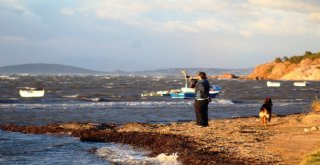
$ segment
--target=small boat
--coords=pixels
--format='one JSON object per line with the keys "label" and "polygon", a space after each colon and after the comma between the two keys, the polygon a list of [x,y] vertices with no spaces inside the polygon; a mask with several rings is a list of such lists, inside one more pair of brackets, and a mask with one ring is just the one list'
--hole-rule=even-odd
{"label": "small boat", "polygon": [[42,88],[33,88],[25,87],[27,88],[23,88],[19,90],[19,93],[21,97],[43,97],[45,93],[45,90]]}
{"label": "small boat", "polygon": [[[170,93],[171,98],[187,99],[190,99],[195,98],[195,92],[194,88],[188,88],[188,89],[184,87],[180,89],[183,91],[176,93],[174,92]],[[216,98],[220,92],[221,91],[210,90],[209,93],[209,97],[212,98]],[[190,91],[194,90],[193,91],[193,92]],[[189,91],[187,92],[184,91]]]}
{"label": "small boat", "polygon": [[296,86],[300,87],[304,87],[308,85],[309,85],[309,83],[305,81],[301,82],[294,82],[293,85]]}
{"label": "small boat", "polygon": [[278,82],[267,81],[267,86],[270,87],[279,87],[282,85],[280,84],[282,83]]}
{"label": "small boat", "polygon": [[[184,74],[185,80],[185,87],[182,87],[181,90],[176,90],[176,92],[175,92],[171,90],[170,93],[171,98],[188,99],[196,98],[195,97],[195,88],[189,88],[188,86],[187,73],[184,71],[181,72]],[[211,85],[210,87],[209,96],[211,98],[216,98],[222,89],[220,86],[215,85]]]}
{"label": "small boat", "polygon": [[163,90],[165,91],[161,91],[153,92],[145,93],[141,94],[141,97],[147,97],[152,96],[150,97],[157,96],[170,96],[170,93],[171,92],[167,91]]}

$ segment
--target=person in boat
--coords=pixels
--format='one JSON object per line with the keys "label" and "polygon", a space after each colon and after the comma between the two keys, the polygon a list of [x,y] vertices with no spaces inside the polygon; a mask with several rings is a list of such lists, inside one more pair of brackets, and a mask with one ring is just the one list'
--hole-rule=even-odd
{"label": "person in boat", "polygon": [[190,80],[190,88],[195,88],[196,84],[198,81],[198,77],[197,76],[195,77],[189,76],[191,75],[186,75],[186,77],[185,78]]}
{"label": "person in boat", "polygon": [[191,84],[190,82],[190,88],[195,88],[198,81],[199,80],[195,78],[191,78],[190,80]]}
{"label": "person in boat", "polygon": [[266,109],[267,113],[269,116],[267,119],[268,123],[269,122],[271,121],[272,111],[272,106],[273,106],[271,97],[266,97],[264,102],[261,108],[259,109]]}
{"label": "person in boat", "polygon": [[206,73],[204,72],[200,72],[197,74],[198,82],[196,83],[195,90],[195,99],[194,103],[196,119],[196,124],[201,127],[205,127],[208,126],[208,105],[210,101],[209,93],[210,87],[209,81],[207,80]]}

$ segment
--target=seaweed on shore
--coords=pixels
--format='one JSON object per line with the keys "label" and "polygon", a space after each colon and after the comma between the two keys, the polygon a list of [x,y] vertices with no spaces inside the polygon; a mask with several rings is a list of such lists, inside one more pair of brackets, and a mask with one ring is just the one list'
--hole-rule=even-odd
{"label": "seaweed on shore", "polygon": [[149,132],[118,132],[117,130],[118,126],[113,124],[102,124],[91,126],[86,123],[67,123],[65,124],[56,124],[44,126],[30,126],[8,125],[1,125],[0,129],[8,131],[37,134],[44,134],[48,133],[57,134],[68,134],[75,137],[79,137],[81,141],[100,142],[112,142],[133,145],[131,146],[142,147],[150,151],[150,156],[156,156],[162,153],[171,154],[178,153],[178,160],[184,164],[242,164],[245,162],[250,163],[252,161],[234,157],[234,156],[225,152],[215,152],[202,149],[198,149],[197,145],[191,138],[179,135],[171,134],[165,134]]}

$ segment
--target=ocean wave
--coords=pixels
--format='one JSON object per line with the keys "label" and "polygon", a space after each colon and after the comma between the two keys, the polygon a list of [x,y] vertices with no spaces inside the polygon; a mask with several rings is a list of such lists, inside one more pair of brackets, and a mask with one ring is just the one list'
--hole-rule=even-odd
{"label": "ocean wave", "polygon": [[[118,102],[120,101],[115,101],[101,100],[101,98],[87,98],[82,100],[72,100],[60,102],[56,101],[57,102],[46,102],[42,100],[36,103],[26,102],[21,102],[17,100],[0,100],[0,108],[4,108],[33,109],[33,108],[38,109],[71,109],[69,110],[76,109],[111,109],[115,108],[134,109],[144,108],[148,109],[161,108],[169,109],[176,108],[189,108],[194,106],[194,100],[181,100],[159,101],[124,101]],[[227,107],[229,106],[234,107],[234,106],[239,107],[260,107],[263,103],[260,101],[256,101],[250,102],[225,99],[214,99],[209,103],[209,107],[214,107],[218,106]],[[301,106],[307,103],[304,101],[292,101],[288,100],[286,101],[280,100],[282,101],[274,101],[274,106]]]}
{"label": "ocean wave", "polygon": [[6,99],[0,99],[0,103],[3,104],[7,104],[18,103],[19,101],[19,99],[17,98],[8,98]]}
{"label": "ocean wave", "polygon": [[[113,107],[117,108],[120,107],[141,108],[160,108],[158,107],[164,108],[169,107],[167,108],[176,107],[181,107],[181,108],[193,106],[194,102],[193,100],[170,101],[136,101],[120,102],[116,102],[100,101],[99,98],[91,98],[86,102],[73,102],[57,103],[53,104],[49,103],[48,104],[42,103],[20,103],[4,104],[0,104],[0,107],[15,107],[19,108],[20,107],[25,109],[40,108],[58,108],[56,109],[63,108],[71,109],[76,108],[108,108]],[[215,106],[216,105],[232,105],[234,104],[232,100],[228,100],[220,99],[216,100],[215,98],[209,105]],[[96,101],[93,99],[97,99]]]}
{"label": "ocean wave", "polygon": [[230,105],[235,104],[232,100],[222,99],[213,99],[211,103],[219,104]]}
{"label": "ocean wave", "polygon": [[176,159],[178,158],[177,154],[167,155],[162,153],[155,157],[151,157],[145,156],[149,153],[147,151],[139,150],[140,149],[135,149],[131,146],[127,145],[122,145],[113,143],[108,146],[102,147],[96,150],[96,154],[100,157],[101,157],[113,163],[128,164],[128,165],[141,164],[151,164],[160,165],[164,164],[169,165],[178,165],[182,164]]}
{"label": "ocean wave", "polygon": [[67,95],[61,97],[68,98],[75,98],[79,97],[79,94],[74,94],[76,95]]}

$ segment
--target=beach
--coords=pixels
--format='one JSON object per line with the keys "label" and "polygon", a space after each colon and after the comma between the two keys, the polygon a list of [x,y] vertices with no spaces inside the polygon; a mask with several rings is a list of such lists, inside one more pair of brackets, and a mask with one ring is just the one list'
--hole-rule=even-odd
{"label": "beach", "polygon": [[282,116],[274,116],[268,126],[262,126],[258,117],[252,117],[209,120],[209,127],[197,127],[193,121],[189,122],[175,122],[167,124],[151,124],[141,123],[113,124],[91,123],[72,123],[54,124],[43,126],[29,126],[7,125],[1,125],[0,129],[11,131],[35,134],[67,134],[75,137],[79,137],[81,141],[102,142],[112,142],[131,145],[137,147],[150,151],[150,156],[156,156],[163,153],[170,155],[177,154],[178,160],[181,164],[298,164],[305,158],[319,149],[320,139],[320,130],[317,129],[320,124],[320,114],[313,113],[307,114],[297,114]]}

